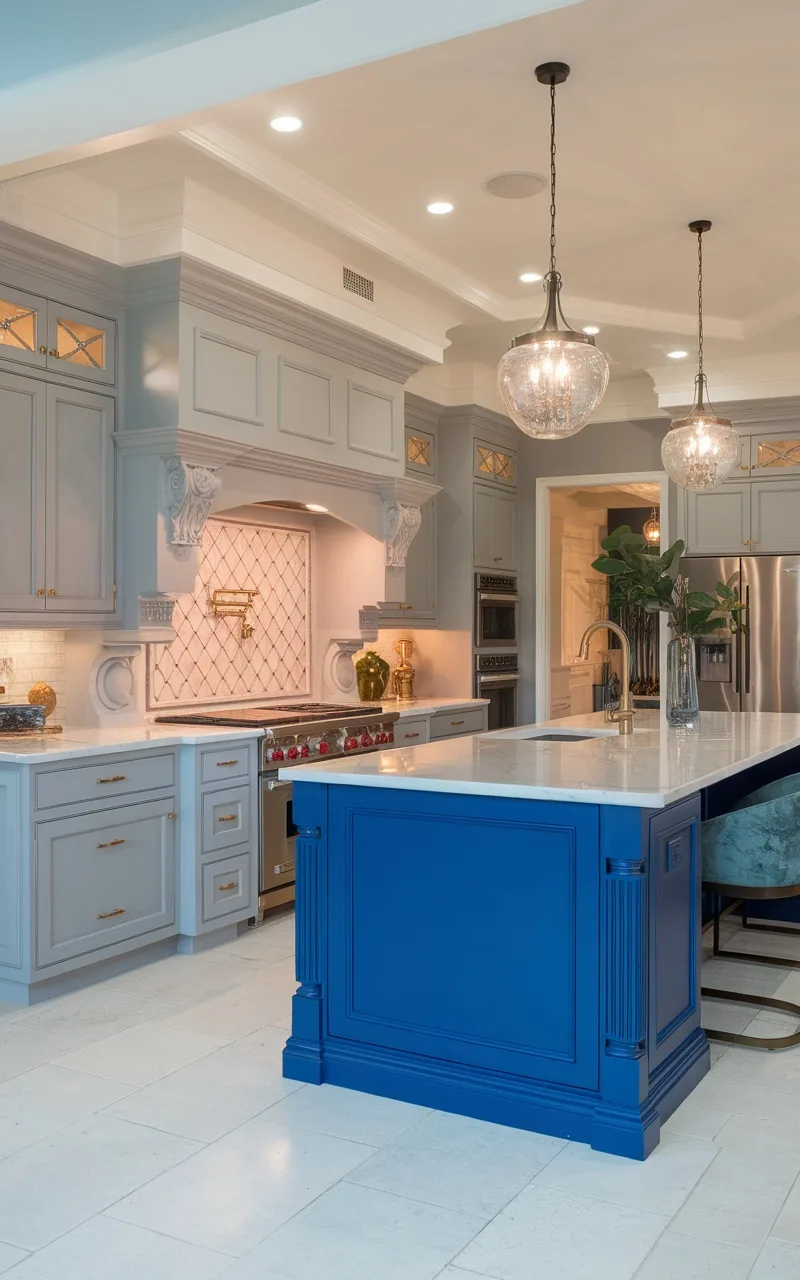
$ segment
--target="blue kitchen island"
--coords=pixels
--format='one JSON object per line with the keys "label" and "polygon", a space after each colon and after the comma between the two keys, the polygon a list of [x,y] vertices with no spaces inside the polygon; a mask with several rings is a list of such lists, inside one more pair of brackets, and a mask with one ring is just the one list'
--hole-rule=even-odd
{"label": "blue kitchen island", "polygon": [[313,1084],[326,1082],[588,1143],[597,1149],[643,1160],[658,1143],[660,1126],[709,1069],[709,1049],[700,1021],[700,823],[703,792],[796,750],[800,742],[800,715],[704,713],[696,730],[666,730],[653,712],[641,714],[634,734],[624,739],[594,716],[319,764],[291,772],[297,829],[297,992],[293,1001],[292,1030],[284,1054],[284,1075]]}

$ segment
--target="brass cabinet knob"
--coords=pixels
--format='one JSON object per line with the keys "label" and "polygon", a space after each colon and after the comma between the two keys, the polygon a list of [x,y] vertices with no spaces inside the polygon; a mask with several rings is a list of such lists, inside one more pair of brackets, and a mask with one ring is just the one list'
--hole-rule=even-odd
{"label": "brass cabinet knob", "polygon": [[503,557],[501,556],[496,556],[493,558],[495,563],[498,563],[502,561]]}
{"label": "brass cabinet knob", "polygon": [[177,813],[173,811],[167,813],[166,817],[170,820],[175,820],[177,817]]}
{"label": "brass cabinet knob", "polygon": [[40,588],[42,589],[38,589],[36,593],[38,598],[39,597],[44,597],[46,593],[44,588]]}
{"label": "brass cabinet knob", "polygon": [[60,352],[55,348],[51,348],[48,353],[50,357],[57,359],[61,358],[60,357]]}
{"label": "brass cabinet knob", "polygon": [[38,349],[39,353],[45,355],[47,354],[47,349],[46,345],[40,345]]}
{"label": "brass cabinet knob", "polygon": [[51,589],[48,589],[47,595],[51,597],[55,597],[57,594],[57,590],[53,588],[49,588]]}

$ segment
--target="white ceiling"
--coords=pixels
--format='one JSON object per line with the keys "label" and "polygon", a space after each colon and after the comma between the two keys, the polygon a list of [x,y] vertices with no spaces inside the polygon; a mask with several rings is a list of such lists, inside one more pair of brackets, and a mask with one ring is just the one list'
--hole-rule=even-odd
{"label": "white ceiling", "polygon": [[[732,5],[726,0],[582,0],[559,8],[532,0],[519,11],[550,7],[551,11],[253,96],[165,129],[176,136],[70,166],[118,191],[188,174],[344,258],[348,242],[360,250],[355,266],[402,287],[456,317],[446,361],[494,364],[512,337],[541,312],[541,286],[520,284],[520,270],[547,268],[548,193],[526,201],[500,201],[482,191],[484,179],[507,168],[548,172],[548,100],[532,73],[537,62],[557,58],[570,62],[574,74],[559,92],[559,258],[567,317],[575,326],[597,322],[617,381],[651,373],[657,384],[692,382],[696,318],[696,243],[685,227],[692,218],[710,217],[715,225],[706,240],[706,344],[710,372],[739,360],[794,352],[800,342],[800,171],[795,163],[795,122],[800,116],[800,7],[795,0],[768,0],[761,6]],[[269,129],[270,116],[289,112],[304,119],[301,132],[281,135]],[[453,215],[432,218],[424,206],[437,197],[453,200]],[[677,346],[693,354],[678,366],[665,358]]]}

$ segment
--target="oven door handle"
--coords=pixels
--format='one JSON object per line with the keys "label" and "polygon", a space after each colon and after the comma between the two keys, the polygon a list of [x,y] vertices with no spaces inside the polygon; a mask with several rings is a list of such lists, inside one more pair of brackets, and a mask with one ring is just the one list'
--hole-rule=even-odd
{"label": "oven door handle", "polygon": [[478,681],[479,685],[488,684],[494,684],[502,682],[508,684],[516,684],[519,678],[518,674],[512,673],[506,673],[502,674],[478,675]]}
{"label": "oven door handle", "polygon": [[270,779],[265,781],[261,784],[268,790],[273,791],[291,787],[293,783],[276,779]]}
{"label": "oven door handle", "polygon": [[484,603],[506,603],[511,604],[519,602],[519,595],[511,593],[495,593],[479,592],[478,595],[479,602]]}

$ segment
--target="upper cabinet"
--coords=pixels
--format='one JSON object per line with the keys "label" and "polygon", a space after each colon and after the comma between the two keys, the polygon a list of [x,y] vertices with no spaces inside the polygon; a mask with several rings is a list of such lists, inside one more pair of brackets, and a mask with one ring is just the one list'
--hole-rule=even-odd
{"label": "upper cabinet", "polygon": [[0,359],[48,369],[70,377],[112,385],[116,382],[116,323],[113,319],[80,310],[58,302],[8,288],[0,283]]}
{"label": "upper cabinet", "polygon": [[739,466],[730,479],[715,490],[703,493],[682,492],[679,497],[679,530],[691,555],[800,554],[800,432],[785,429],[742,436]]}
{"label": "upper cabinet", "polygon": [[476,479],[496,483],[505,487],[515,487],[517,482],[517,453],[506,447],[500,447],[475,439],[474,444],[473,473]]}
{"label": "upper cabinet", "polygon": [[516,496],[482,484],[475,484],[473,496],[473,517],[474,563],[476,568],[503,570],[515,570],[517,566],[516,545]]}
{"label": "upper cabinet", "polygon": [[0,506],[0,612],[79,613],[112,612],[114,605],[114,399],[81,389],[63,387],[0,371],[0,448],[4,470],[4,499]]}
{"label": "upper cabinet", "polygon": [[427,476],[431,480],[435,479],[436,473],[436,439],[432,433],[419,429],[406,426],[405,432],[406,468],[407,473]]}

